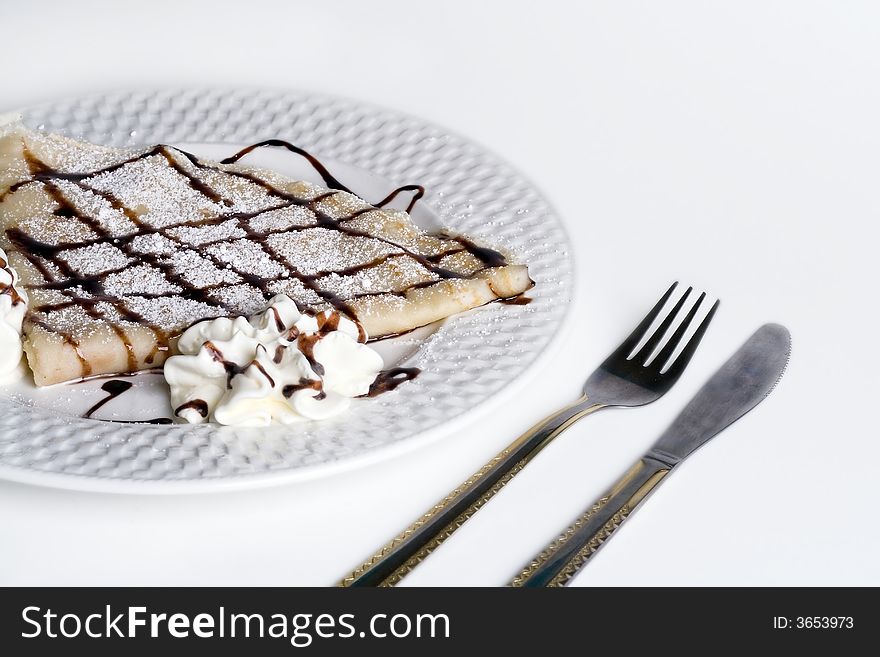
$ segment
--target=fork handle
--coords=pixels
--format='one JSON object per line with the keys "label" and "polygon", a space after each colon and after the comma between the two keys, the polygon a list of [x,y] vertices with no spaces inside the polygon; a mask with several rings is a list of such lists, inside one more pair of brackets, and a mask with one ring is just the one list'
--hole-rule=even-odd
{"label": "fork handle", "polygon": [[529,563],[509,584],[514,587],[562,587],[568,583],[663,479],[673,466],[647,454],[641,459],[603,496],[598,500]]}
{"label": "fork handle", "polygon": [[394,586],[447,539],[529,463],[534,456],[557,436],[579,419],[605,406],[589,402],[585,395],[539,422],[504,449],[467,480],[442,499],[411,525],[395,537],[337,585],[344,587],[367,586]]}

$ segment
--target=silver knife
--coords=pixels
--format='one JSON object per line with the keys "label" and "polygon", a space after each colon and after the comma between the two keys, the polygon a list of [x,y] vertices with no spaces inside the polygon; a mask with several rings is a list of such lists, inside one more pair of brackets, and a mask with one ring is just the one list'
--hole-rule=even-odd
{"label": "silver knife", "polygon": [[766,324],[757,330],[696,394],[672,424],[640,460],[608,491],[526,566],[509,584],[518,587],[548,587],[565,586],[657,486],[682,460],[760,403],[773,389],[784,371],[790,356],[791,340],[787,328],[777,324]]}

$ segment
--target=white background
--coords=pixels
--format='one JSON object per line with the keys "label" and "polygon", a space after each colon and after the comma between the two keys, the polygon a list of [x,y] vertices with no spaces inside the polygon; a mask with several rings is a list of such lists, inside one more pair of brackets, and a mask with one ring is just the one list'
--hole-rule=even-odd
{"label": "white background", "polygon": [[45,100],[116,89],[221,85],[304,89],[357,98],[424,117],[486,145],[529,176],[560,211],[574,242],[579,291],[566,338],[532,373],[534,384],[474,414],[469,429],[379,464],[297,485],[216,495],[148,497],[77,493],[0,482],[0,584],[235,585],[330,585],[535,421],[576,395],[584,378],[672,280],[681,279],[722,298],[722,308],[687,373],[664,399],[646,409],[600,413],[569,430],[406,581],[422,585],[500,585],[639,456],[715,368],[759,325],[770,320],[787,324],[794,337],[793,361],[781,385],[764,404],[682,465],[579,576],[576,585],[880,585],[877,471],[880,455],[874,409],[877,403],[877,225],[880,202],[880,5],[868,2],[435,2],[47,2],[4,2],[0,112]]}

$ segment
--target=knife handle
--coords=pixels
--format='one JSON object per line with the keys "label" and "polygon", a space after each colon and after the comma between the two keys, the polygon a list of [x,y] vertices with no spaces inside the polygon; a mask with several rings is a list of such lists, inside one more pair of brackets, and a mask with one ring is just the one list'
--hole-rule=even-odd
{"label": "knife handle", "polygon": [[442,499],[411,525],[395,537],[337,585],[344,587],[367,586],[394,586],[447,539],[516,475],[534,456],[557,436],[579,419],[605,406],[591,402],[583,396],[536,424],[489,461],[467,480]]}
{"label": "knife handle", "polygon": [[663,479],[673,466],[646,454],[603,496],[598,500],[529,563],[509,584],[514,587],[564,587],[622,524],[626,519]]}

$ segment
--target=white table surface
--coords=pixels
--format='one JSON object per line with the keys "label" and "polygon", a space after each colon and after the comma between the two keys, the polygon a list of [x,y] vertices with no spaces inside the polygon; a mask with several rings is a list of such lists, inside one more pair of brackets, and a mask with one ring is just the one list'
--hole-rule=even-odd
{"label": "white table surface", "polygon": [[874,410],[877,402],[877,223],[880,218],[880,6],[870,2],[638,2],[554,3],[450,1],[428,5],[400,2],[45,2],[4,5],[0,111],[66,96],[117,89],[211,85],[296,88],[357,98],[424,117],[483,143],[528,175],[557,207],[574,241],[579,293],[567,335],[531,374],[535,384],[474,414],[467,429],[382,463],[300,484],[235,493],[156,497],[80,493],[0,482],[0,585],[330,585],[537,419],[576,394],[585,376],[624,335],[669,281],[680,278],[724,299],[716,320],[682,381],[660,402],[640,410],[599,413],[571,429],[405,581],[413,585],[499,585],[595,497],[647,447],[715,368],[761,323],[777,320],[791,328],[795,346],[788,373],[769,399],[681,466],[576,580],[575,585],[880,585],[877,471],[880,453]]}

